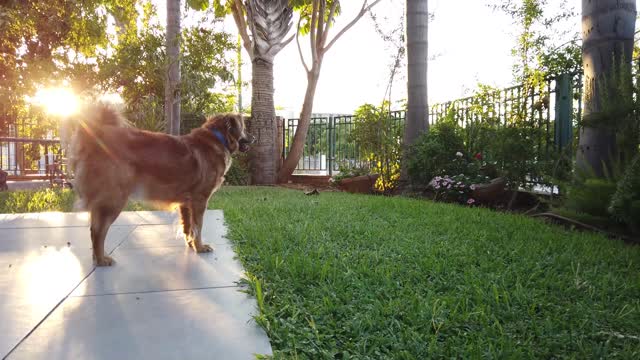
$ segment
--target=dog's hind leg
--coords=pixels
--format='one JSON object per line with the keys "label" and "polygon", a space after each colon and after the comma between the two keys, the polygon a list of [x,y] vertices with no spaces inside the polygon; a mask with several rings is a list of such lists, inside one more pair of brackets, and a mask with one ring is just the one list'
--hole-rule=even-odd
{"label": "dog's hind leg", "polygon": [[192,216],[193,222],[192,227],[193,227],[192,231],[194,234],[193,244],[192,246],[198,253],[209,252],[213,251],[213,248],[209,245],[203,244],[202,239],[202,233],[203,221],[204,213],[206,209],[207,203],[206,199],[203,201],[193,201],[192,206]]}
{"label": "dog's hind leg", "polygon": [[108,206],[102,205],[91,208],[91,226],[90,230],[93,249],[93,257],[97,266],[110,266],[114,263],[113,259],[105,254],[105,241],[108,230],[119,214],[123,206]]}
{"label": "dog's hind leg", "polygon": [[191,203],[187,204],[180,205],[180,211],[183,233],[184,233],[186,242],[189,247],[194,247],[193,243],[194,239],[193,232],[193,222],[192,218]]}

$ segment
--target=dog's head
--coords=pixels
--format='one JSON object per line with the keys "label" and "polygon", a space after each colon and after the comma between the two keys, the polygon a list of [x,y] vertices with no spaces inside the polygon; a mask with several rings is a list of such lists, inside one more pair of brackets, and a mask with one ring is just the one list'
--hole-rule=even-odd
{"label": "dog's head", "polygon": [[223,114],[209,118],[202,127],[206,128],[215,137],[222,141],[227,148],[231,153],[235,153],[237,151],[246,152],[250,149],[250,145],[255,142],[255,138],[246,132],[245,123],[243,116],[239,114]]}

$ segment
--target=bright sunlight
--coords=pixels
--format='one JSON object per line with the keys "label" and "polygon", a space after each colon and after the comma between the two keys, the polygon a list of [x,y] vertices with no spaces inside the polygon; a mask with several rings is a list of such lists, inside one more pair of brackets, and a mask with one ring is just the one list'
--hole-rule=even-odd
{"label": "bright sunlight", "polygon": [[45,88],[38,91],[32,101],[33,103],[44,107],[46,111],[50,114],[64,117],[69,116],[77,112],[79,108],[80,102],[77,96],[73,91],[67,88]]}

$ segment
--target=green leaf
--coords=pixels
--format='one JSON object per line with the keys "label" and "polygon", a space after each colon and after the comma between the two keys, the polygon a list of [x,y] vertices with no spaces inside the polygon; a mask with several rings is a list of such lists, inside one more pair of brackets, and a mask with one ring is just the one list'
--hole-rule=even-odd
{"label": "green leaf", "polygon": [[188,6],[195,10],[202,11],[203,11],[207,9],[209,5],[209,1],[207,0],[186,0]]}

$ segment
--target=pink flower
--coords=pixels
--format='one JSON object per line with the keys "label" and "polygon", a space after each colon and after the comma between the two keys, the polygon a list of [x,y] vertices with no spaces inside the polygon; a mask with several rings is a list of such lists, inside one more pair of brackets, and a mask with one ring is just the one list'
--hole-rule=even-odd
{"label": "pink flower", "polygon": [[472,198],[470,198],[467,200],[467,204],[470,205],[474,204],[475,202],[476,201]]}
{"label": "pink flower", "polygon": [[482,160],[482,154],[480,153],[476,153],[474,156],[474,158],[478,160]]}

